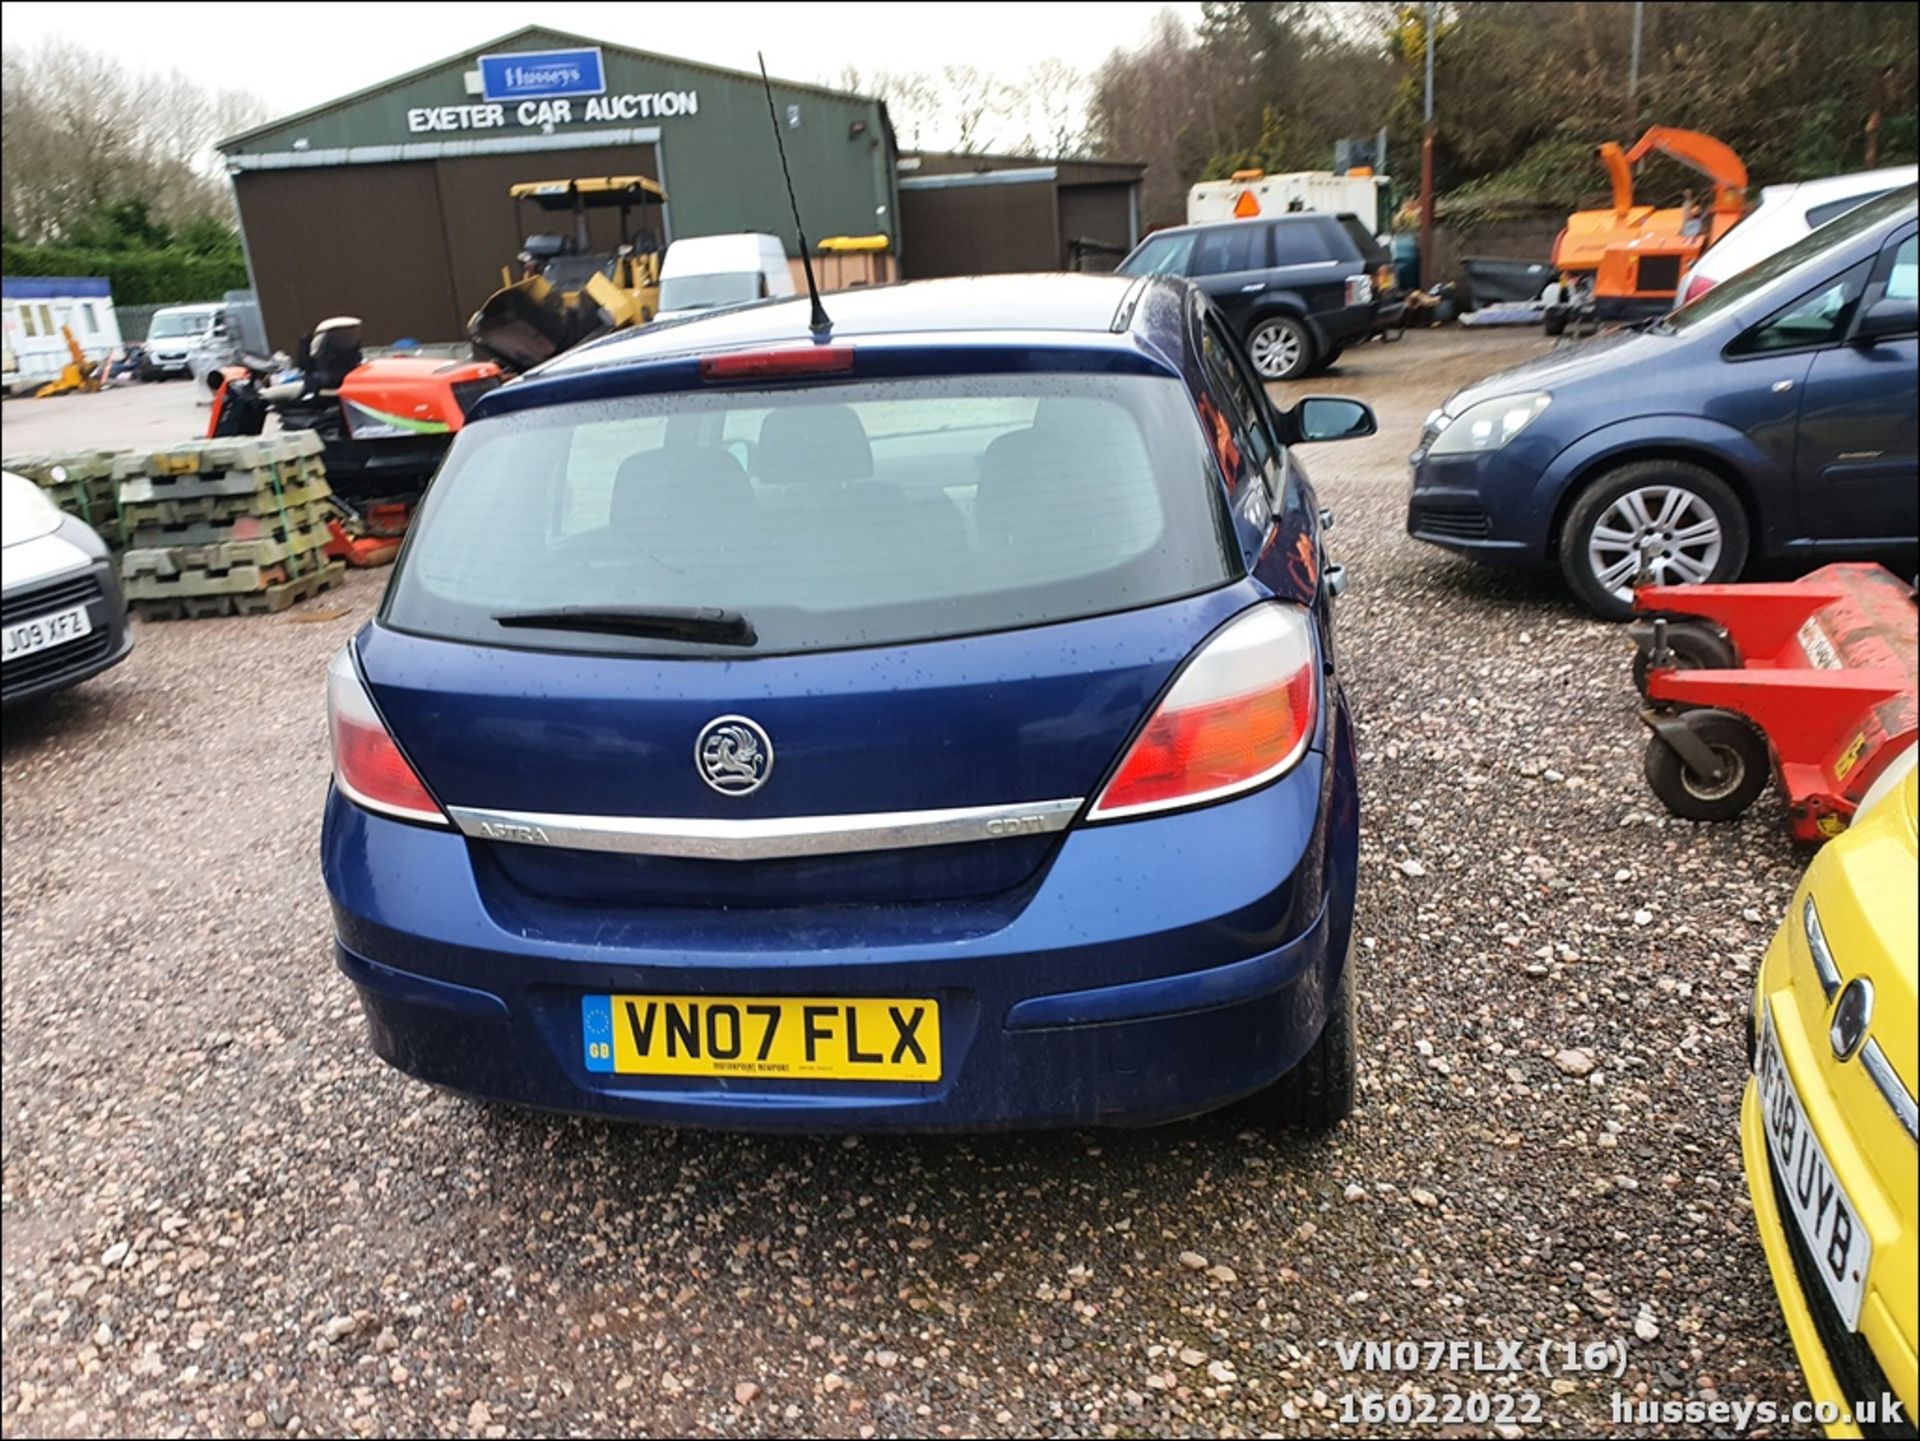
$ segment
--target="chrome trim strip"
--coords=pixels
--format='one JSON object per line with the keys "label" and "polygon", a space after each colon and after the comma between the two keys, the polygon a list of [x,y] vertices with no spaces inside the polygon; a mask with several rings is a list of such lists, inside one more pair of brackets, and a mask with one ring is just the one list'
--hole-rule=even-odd
{"label": "chrome trim strip", "polygon": [[1826,997],[1830,1002],[1841,985],[1841,976],[1825,936],[1813,897],[1809,894],[1803,903],[1802,914],[1804,932],[1816,971]]}
{"label": "chrome trim strip", "polygon": [[1861,1063],[1898,1116],[1910,1138],[1920,1142],[1920,1104],[1906,1088],[1877,1040],[1869,1040],[1860,1052]]}
{"label": "chrome trim strip", "polygon": [[634,855],[739,861],[856,853],[952,844],[1054,833],[1065,829],[1084,804],[1081,797],[1019,804],[916,811],[735,820],[565,815],[450,806],[446,810],[460,830],[470,838]]}

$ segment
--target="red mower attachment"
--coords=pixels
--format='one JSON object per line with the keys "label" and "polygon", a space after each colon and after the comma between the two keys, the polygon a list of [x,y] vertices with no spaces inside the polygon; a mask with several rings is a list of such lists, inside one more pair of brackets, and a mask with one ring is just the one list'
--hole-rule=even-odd
{"label": "red mower attachment", "polygon": [[1651,731],[1644,766],[1650,786],[1673,814],[1696,820],[1729,820],[1749,808],[1776,769],[1789,803],[1792,836],[1815,844],[1844,830],[1865,793],[1892,760],[1916,740],[1916,606],[1913,588],[1877,564],[1834,564],[1792,583],[1649,586],[1636,591],[1635,608],[1645,617],[1629,627],[1637,645],[1635,680],[1650,706],[1641,716]]}
{"label": "red mower attachment", "polygon": [[335,515],[327,521],[330,537],[324,549],[329,557],[337,558],[356,568],[371,568],[391,564],[397,556],[412,514],[412,504],[402,501],[376,502],[357,507],[334,497]]}

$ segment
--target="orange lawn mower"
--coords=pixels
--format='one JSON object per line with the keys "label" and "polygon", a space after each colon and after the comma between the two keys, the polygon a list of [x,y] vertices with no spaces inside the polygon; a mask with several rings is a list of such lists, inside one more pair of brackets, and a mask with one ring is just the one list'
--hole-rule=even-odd
{"label": "orange lawn mower", "polygon": [[475,402],[504,381],[500,367],[494,363],[403,355],[363,359],[359,321],[351,316],[328,319],[301,340],[294,367],[283,372],[254,357],[208,374],[214,398],[207,437],[261,435],[271,412],[282,430],[312,429],[322,440],[324,465],[338,515],[331,523],[330,553],[361,567],[391,562],[413,509]]}

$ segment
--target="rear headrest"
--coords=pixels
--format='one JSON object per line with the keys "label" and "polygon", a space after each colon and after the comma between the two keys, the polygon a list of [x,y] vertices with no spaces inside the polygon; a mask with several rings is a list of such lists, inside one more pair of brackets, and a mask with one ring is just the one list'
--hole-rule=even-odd
{"label": "rear headrest", "polygon": [[717,528],[742,523],[756,504],[752,486],[739,462],[725,450],[684,447],[674,447],[637,454],[622,462],[616,474],[609,514],[612,529],[644,532],[650,522],[668,518],[710,519]]}
{"label": "rear headrest", "polygon": [[1044,439],[1072,438],[1077,440],[1096,435],[1119,418],[1119,414],[1110,402],[1082,397],[1051,397],[1037,400],[1030,431],[1034,436]]}
{"label": "rear headrest", "polygon": [[869,440],[857,413],[846,404],[817,405],[803,404],[773,408],[762,423],[756,459],[757,472],[762,480],[775,484],[833,484],[862,480],[872,476],[873,460]]}
{"label": "rear headrest", "polygon": [[1062,485],[1071,486],[1087,467],[1086,446],[1098,443],[1095,425],[1103,420],[1110,424],[1118,418],[1110,405],[1081,398],[1059,397],[1038,402],[1031,426],[1004,434],[991,441],[981,455],[974,510],[977,534],[990,544],[1008,544],[1016,531],[1032,535],[1036,513],[1059,502]]}

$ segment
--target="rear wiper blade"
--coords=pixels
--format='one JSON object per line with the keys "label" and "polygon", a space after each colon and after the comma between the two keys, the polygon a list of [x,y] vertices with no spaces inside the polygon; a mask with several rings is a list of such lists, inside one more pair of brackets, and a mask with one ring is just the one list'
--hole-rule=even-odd
{"label": "rear wiper blade", "polygon": [[750,646],[757,644],[757,634],[747,616],[736,610],[714,607],[564,605],[550,608],[498,613],[491,618],[501,626],[583,631]]}

